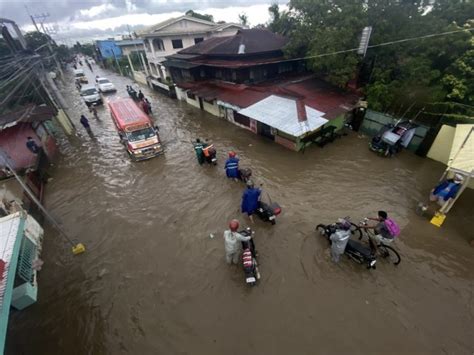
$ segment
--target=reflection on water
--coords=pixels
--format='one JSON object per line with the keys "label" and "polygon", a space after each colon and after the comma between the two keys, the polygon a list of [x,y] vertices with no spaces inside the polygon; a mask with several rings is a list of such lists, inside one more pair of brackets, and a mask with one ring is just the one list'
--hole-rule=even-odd
{"label": "reflection on water", "polygon": [[[367,139],[352,134],[324,148],[310,148],[303,154],[297,154],[179,102],[148,91],[166,151],[164,156],[140,163],[131,162],[120,142],[106,107],[99,107],[99,120],[89,118],[94,137],[89,137],[78,122],[81,113],[87,112],[71,82],[68,96],[80,136],[61,143],[62,154],[47,188],[47,205],[73,235],[87,245],[87,253],[76,257],[69,255],[69,246],[49,229],[43,255],[46,262],[40,280],[39,302],[25,311],[16,313],[11,318],[7,347],[7,354],[118,354],[235,353],[249,350],[254,354],[375,353],[470,353],[473,349],[473,250],[468,247],[473,193],[468,190],[440,230],[414,214],[416,203],[424,197],[444,169],[440,164],[404,152],[394,159],[379,158],[367,149]],[[241,269],[224,265],[222,238],[209,239],[210,232],[219,237],[231,218],[239,218],[244,225],[248,221],[238,213],[243,184],[227,180],[222,168],[228,150],[236,150],[241,158],[241,165],[252,168],[257,181],[271,197],[282,205],[283,213],[275,226],[256,221],[256,242],[260,255],[262,279],[257,288],[245,288]],[[396,244],[403,261],[397,268],[380,262],[377,270],[369,271],[345,258],[339,265],[331,264],[327,242],[313,232],[315,225],[349,215],[355,222],[383,208],[402,225],[403,232]],[[215,168],[196,164],[191,141],[199,137],[213,140],[218,151],[219,165]],[[115,96],[125,97],[128,79],[106,73],[119,91]]]}

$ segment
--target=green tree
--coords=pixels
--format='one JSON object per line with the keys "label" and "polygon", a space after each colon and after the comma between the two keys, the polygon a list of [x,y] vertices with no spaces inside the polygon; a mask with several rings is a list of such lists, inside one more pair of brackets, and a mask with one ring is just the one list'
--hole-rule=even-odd
{"label": "green tree", "polygon": [[244,26],[247,26],[248,24],[248,16],[244,13],[242,13],[238,15],[239,19],[239,23]]}
{"label": "green tree", "polygon": [[208,14],[201,14],[193,11],[193,10],[189,10],[184,14],[188,16],[189,16],[203,20],[210,21],[210,22],[214,22],[213,16]]}

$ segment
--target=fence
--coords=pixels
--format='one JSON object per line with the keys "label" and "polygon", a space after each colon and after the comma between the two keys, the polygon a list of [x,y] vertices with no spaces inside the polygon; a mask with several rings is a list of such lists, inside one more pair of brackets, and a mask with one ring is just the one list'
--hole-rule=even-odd
{"label": "fence", "polygon": [[[401,119],[392,116],[371,110],[367,110],[365,117],[360,128],[361,132],[369,136],[374,136],[379,133],[382,129],[384,125],[390,124],[394,124]],[[424,139],[430,129],[430,127],[423,125],[418,125],[413,138],[408,147],[409,150],[414,152],[418,150]]]}

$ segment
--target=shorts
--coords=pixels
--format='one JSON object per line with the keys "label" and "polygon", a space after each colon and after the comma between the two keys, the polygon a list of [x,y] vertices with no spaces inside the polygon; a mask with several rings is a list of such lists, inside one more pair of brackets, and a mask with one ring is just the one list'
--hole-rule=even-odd
{"label": "shorts", "polygon": [[381,234],[375,234],[374,237],[375,240],[380,243],[385,244],[387,245],[392,243],[394,240],[394,238],[391,238],[391,239],[383,237]]}

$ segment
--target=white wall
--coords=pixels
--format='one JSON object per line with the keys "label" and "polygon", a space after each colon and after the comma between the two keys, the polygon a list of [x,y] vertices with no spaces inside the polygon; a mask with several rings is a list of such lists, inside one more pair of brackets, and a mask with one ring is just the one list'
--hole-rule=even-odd
{"label": "white wall", "polygon": [[205,111],[213,115],[218,117],[222,117],[219,107],[216,103],[216,99],[215,101],[214,99],[213,104],[206,103],[208,102],[203,101],[203,107]]}
{"label": "white wall", "polygon": [[207,24],[191,21],[187,19],[184,19],[180,21],[173,24],[162,29],[163,32],[179,32],[200,31],[198,30],[206,31],[211,29],[214,25]]}
{"label": "white wall", "polygon": [[186,98],[186,102],[191,105],[198,108],[199,109],[200,109],[199,100],[199,99],[196,95],[196,100],[191,99],[188,97],[187,97],[186,93],[184,94]]}

